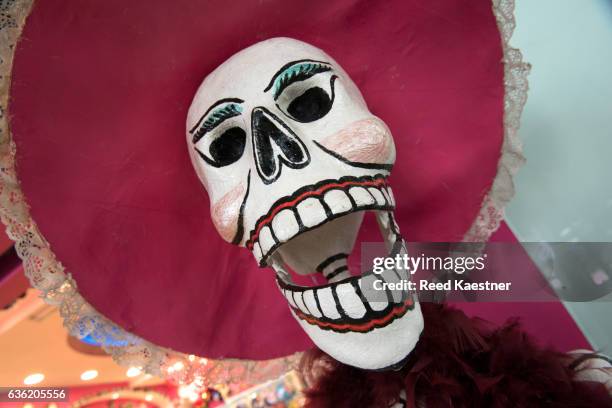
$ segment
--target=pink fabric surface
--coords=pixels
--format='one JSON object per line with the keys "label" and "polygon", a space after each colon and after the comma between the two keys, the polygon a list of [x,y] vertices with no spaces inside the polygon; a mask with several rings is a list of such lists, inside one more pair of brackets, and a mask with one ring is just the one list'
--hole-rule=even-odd
{"label": "pink fabric surface", "polygon": [[[502,324],[510,318],[519,318],[525,331],[534,337],[542,345],[551,346],[560,351],[568,351],[578,349],[592,349],[590,344],[561,302],[497,302],[495,303],[459,303],[453,304],[471,316],[477,316],[496,324]],[[491,240],[501,242],[517,242],[516,238],[506,224],[502,223],[498,231],[492,235]]]}
{"label": "pink fabric surface", "polygon": [[259,270],[248,251],[228,246],[216,233],[209,218],[208,200],[191,167],[184,140],[185,115],[194,93],[204,76],[238,50],[264,39],[277,36],[293,37],[323,48],[347,70],[363,93],[373,113],[385,120],[395,136],[398,159],[391,180],[398,203],[397,217],[408,241],[451,241],[460,239],[473,221],[495,175],[502,141],[503,71],[500,38],[489,0],[470,1],[448,0],[367,2],[354,0],[237,2],[180,0],[173,2],[107,0],[70,2],[49,0],[36,2],[16,52],[10,108],[12,130],[17,146],[18,174],[32,214],[57,257],[76,280],[81,294],[100,312],[121,326],[155,343],[184,352],[211,357],[271,358],[307,348],[310,342],[290,316],[286,303],[275,287],[271,270]]}

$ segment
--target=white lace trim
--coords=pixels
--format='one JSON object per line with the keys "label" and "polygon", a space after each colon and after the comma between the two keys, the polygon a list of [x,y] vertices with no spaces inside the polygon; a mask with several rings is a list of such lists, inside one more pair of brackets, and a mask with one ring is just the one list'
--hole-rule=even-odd
{"label": "white lace trim", "polygon": [[195,381],[217,383],[237,382],[254,384],[276,377],[294,367],[300,355],[264,361],[237,360],[233,359],[213,360],[188,355],[155,345],[124,330],[104,317],[85,301],[78,292],[76,284],[53,254],[48,243],[39,231],[30,216],[26,202],[22,194],[15,171],[15,145],[10,137],[5,108],[8,100],[13,53],[26,18],[32,5],[32,0],[9,1],[0,3],[0,201],[0,217],[6,226],[7,235],[15,241],[15,249],[23,262],[25,273],[32,286],[40,290],[43,300],[58,307],[66,328],[72,335],[80,338],[89,336],[103,344],[120,344],[120,346],[104,346],[105,351],[120,365],[141,367],[147,373],[167,377],[179,383],[189,383]]}
{"label": "white lace trim", "polygon": [[479,213],[463,240],[469,242],[486,242],[499,227],[501,221],[504,217],[504,208],[514,195],[515,191],[513,177],[525,161],[522,151],[522,143],[518,134],[521,114],[527,99],[528,83],[527,79],[530,69],[530,65],[522,61],[522,55],[519,50],[511,47],[509,43],[515,27],[514,11],[515,5],[513,0],[492,0],[492,6],[501,35],[504,58],[504,85],[505,89],[504,102],[504,134],[497,174],[488,193],[485,197]]}
{"label": "white lace trim", "polygon": [[[151,374],[166,377],[178,383],[228,382],[256,383],[277,377],[282,373],[296,366],[300,352],[288,357],[265,361],[236,360],[232,359],[211,360],[181,353],[155,345],[122,329],[101,315],[81,297],[73,280],[53,254],[48,243],[40,233],[30,215],[15,172],[15,145],[10,136],[6,108],[8,100],[13,53],[26,18],[32,6],[32,0],[0,0],[0,218],[6,226],[7,235],[15,241],[15,248],[23,262],[25,273],[33,287],[39,289],[43,300],[58,307],[67,329],[71,334],[80,338],[90,336],[102,343],[122,345],[103,347],[117,363],[126,366],[136,366]],[[486,241],[492,232],[496,230],[503,215],[503,207],[510,199],[514,192],[512,177],[524,160],[521,151],[521,144],[517,134],[521,112],[526,100],[528,64],[523,63],[520,51],[510,47],[508,43],[515,25],[513,16],[514,0],[493,0],[493,8],[503,40],[505,71],[505,86],[504,139],[498,173],[489,192],[485,198],[479,215],[464,238],[469,241]]]}

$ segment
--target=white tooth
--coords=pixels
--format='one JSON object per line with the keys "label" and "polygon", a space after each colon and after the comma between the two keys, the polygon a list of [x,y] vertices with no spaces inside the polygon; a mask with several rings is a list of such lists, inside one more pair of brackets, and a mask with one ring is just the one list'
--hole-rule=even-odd
{"label": "white tooth", "polygon": [[392,201],[386,188],[385,187],[381,187],[381,191],[386,200],[387,204],[390,205],[391,205]]}
{"label": "white tooth", "polygon": [[309,309],[306,307],[302,298],[303,292],[294,292],[294,296],[295,302],[298,307],[303,313],[311,315],[310,314]]}
{"label": "white tooth", "polygon": [[272,221],[272,227],[276,237],[280,242],[286,242],[290,239],[294,237],[299,231],[299,226],[292,210],[288,209],[284,209],[277,214]]}
{"label": "white tooth", "polygon": [[262,250],[263,254],[267,254],[272,247],[275,243],[274,239],[273,238],[269,227],[268,226],[264,226],[261,230],[259,234],[259,242],[262,248]]}
{"label": "white tooth", "polygon": [[396,203],[395,200],[392,190],[390,187],[387,187],[388,194],[391,200],[391,203],[394,207]]}
{"label": "white tooth", "polygon": [[386,204],[385,198],[384,197],[378,188],[371,187],[367,189],[374,197],[376,200],[376,204],[382,206]]}
{"label": "white tooth", "polygon": [[260,246],[258,242],[255,242],[253,246],[253,250],[252,251],[258,263],[261,261],[262,257],[262,252]]}
{"label": "white tooth", "polygon": [[348,283],[344,283],[339,285],[335,288],[340,304],[348,316],[354,318],[360,318],[364,316],[366,312],[365,307],[356,292],[352,284]]}
{"label": "white tooth", "polygon": [[[399,278],[393,270],[387,270],[382,273],[382,275],[383,279],[388,283],[396,283],[401,282]],[[397,289],[389,291],[392,293],[393,299],[395,303],[400,303],[402,299],[402,290],[400,289]]]}
{"label": "white tooth", "polygon": [[304,226],[308,227],[312,227],[317,225],[324,221],[326,217],[325,211],[322,205],[318,199],[312,197],[306,199],[298,204],[297,209],[299,215],[301,219]]}
{"label": "white tooth", "polygon": [[374,282],[380,280],[377,275],[370,274],[365,276],[361,278],[359,282],[361,291],[364,295],[367,300],[370,307],[375,311],[382,310],[388,306],[388,300],[386,291],[383,289],[375,289],[380,287],[380,283],[374,285]]}
{"label": "white tooth", "polygon": [[333,214],[340,214],[352,210],[352,205],[346,193],[342,190],[335,189],[325,193],[324,198],[325,203],[329,206]]}
{"label": "white tooth", "polygon": [[374,204],[375,202],[374,198],[370,195],[366,189],[362,187],[353,187],[349,189],[349,193],[353,198],[358,206],[364,206]]}
{"label": "white tooth", "polygon": [[330,287],[326,287],[321,289],[317,289],[317,294],[323,315],[328,318],[333,319],[339,319],[340,315],[337,310],[333,297],[332,292]]}
{"label": "white tooth", "polygon": [[287,300],[292,307],[297,308],[298,308],[294,300],[293,296],[293,292],[288,290],[285,290],[284,293]]}
{"label": "white tooth", "polygon": [[311,313],[313,315],[318,318],[322,316],[316,304],[316,301],[314,297],[314,292],[313,290],[309,290],[304,292],[302,297],[305,304],[308,309]]}

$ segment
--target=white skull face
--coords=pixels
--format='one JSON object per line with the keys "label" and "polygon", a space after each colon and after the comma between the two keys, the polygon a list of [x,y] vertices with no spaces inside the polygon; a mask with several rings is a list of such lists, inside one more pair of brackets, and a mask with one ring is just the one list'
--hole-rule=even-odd
{"label": "white skull face", "polygon": [[[323,51],[304,43],[286,38],[277,38],[258,43],[234,55],[204,79],[192,103],[187,120],[187,142],[193,164],[210,197],[212,221],[225,241],[247,247],[261,266],[272,266],[276,271],[279,288],[288,301],[293,315],[311,338],[320,348],[341,362],[366,369],[383,369],[400,365],[416,344],[423,325],[419,306],[410,293],[388,293],[386,299],[374,298],[360,287],[374,275],[352,276],[347,267],[347,257],[353,249],[364,211],[375,211],[384,238],[393,254],[405,251],[393,214],[395,203],[386,179],[396,158],[392,135],[384,122],[370,113],[358,89],[341,67]],[[318,287],[301,287],[292,282],[288,269],[300,275],[321,274],[329,283]],[[407,279],[403,271],[388,270],[380,276],[387,281]]]}

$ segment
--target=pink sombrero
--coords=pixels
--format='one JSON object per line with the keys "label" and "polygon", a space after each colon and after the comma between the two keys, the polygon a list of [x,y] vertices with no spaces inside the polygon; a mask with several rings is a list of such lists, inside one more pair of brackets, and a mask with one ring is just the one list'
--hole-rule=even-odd
{"label": "pink sombrero", "polygon": [[[370,111],[385,121],[394,135],[397,157],[390,180],[398,204],[395,213],[406,241],[485,241],[496,228],[513,191],[511,177],[522,160],[516,131],[527,88],[525,78],[528,68],[518,52],[507,45],[513,28],[512,1],[359,2],[349,1],[315,2],[258,2],[178,1],[169,6],[160,2],[85,1],[73,4],[51,0],[37,3],[15,2],[9,12],[13,23],[2,28],[11,46],[2,48],[4,90],[11,82],[9,112],[3,116],[2,167],[2,214],[34,286],[42,290],[46,299],[59,305],[69,330],[76,334],[97,337],[120,361],[188,379],[199,373],[222,377],[222,370],[269,366],[286,368],[287,357],[313,346],[290,314],[270,272],[259,268],[249,251],[228,245],[218,235],[211,221],[208,198],[192,168],[184,142],[185,117],[201,80],[233,54],[259,41],[280,36],[298,39],[325,50],[348,72],[364,96]],[[7,137],[6,117],[10,119],[11,138]],[[14,52],[12,72],[7,66]],[[367,241],[372,231],[361,231]]]}

